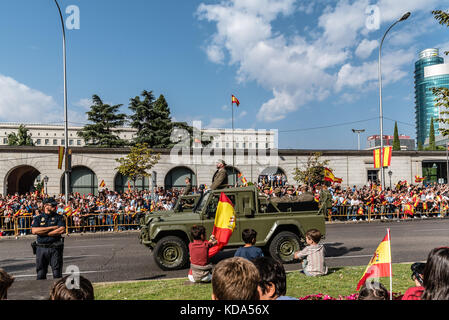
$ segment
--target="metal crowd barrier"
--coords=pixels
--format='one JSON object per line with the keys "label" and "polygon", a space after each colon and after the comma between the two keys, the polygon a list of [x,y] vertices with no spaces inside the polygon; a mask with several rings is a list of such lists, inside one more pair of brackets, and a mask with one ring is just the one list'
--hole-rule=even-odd
{"label": "metal crowd barrier", "polygon": [[[66,228],[66,234],[78,232],[112,231],[118,232],[128,230],[137,230],[139,226],[139,214],[126,214],[122,213],[108,214],[89,213],[88,214],[64,216]],[[16,217],[0,216],[0,231],[2,236],[14,236],[31,234],[31,228],[34,217],[30,215],[18,216]]]}
{"label": "metal crowd barrier", "polygon": [[[328,211],[326,218],[329,222],[336,221],[351,221],[358,220],[373,221],[379,219],[399,219],[433,217],[445,217],[449,215],[449,210],[424,210],[419,207],[408,208],[402,204],[398,206],[390,205],[377,205],[373,206],[367,205],[358,206],[342,205],[333,206]],[[362,208],[363,212],[358,210]]]}

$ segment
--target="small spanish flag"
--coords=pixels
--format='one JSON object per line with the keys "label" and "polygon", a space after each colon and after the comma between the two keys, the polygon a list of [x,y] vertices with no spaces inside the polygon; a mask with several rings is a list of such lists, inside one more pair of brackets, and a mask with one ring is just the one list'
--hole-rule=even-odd
{"label": "small spanish flag", "polygon": [[105,183],[104,180],[102,180],[99,186],[101,187],[99,188],[104,188],[105,187]]}
{"label": "small spanish flag", "polygon": [[237,106],[237,108],[240,104],[239,100],[233,95],[232,96],[232,104],[234,104],[234,102]]}
{"label": "small spanish flag", "polygon": [[364,273],[357,286],[356,290],[358,291],[368,278],[390,277],[392,276],[391,267],[391,258],[390,237],[390,233],[388,228],[387,234],[380,244],[376,250],[367,267]]}
{"label": "small spanish flag", "polygon": [[331,170],[328,168],[324,168],[324,180],[329,182],[333,182],[335,181],[335,177]]}

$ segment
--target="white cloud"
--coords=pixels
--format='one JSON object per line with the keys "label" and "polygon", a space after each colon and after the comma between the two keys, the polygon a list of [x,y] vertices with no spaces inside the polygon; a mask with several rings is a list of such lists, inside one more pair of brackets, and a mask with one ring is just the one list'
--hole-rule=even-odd
{"label": "white cloud", "polygon": [[357,56],[362,59],[367,59],[365,58],[371,57],[370,56],[374,49],[378,48],[379,44],[380,43],[376,40],[371,40],[363,39],[362,41],[356,49],[355,52],[356,56]]}
{"label": "white cloud", "polygon": [[84,109],[89,110],[92,105],[93,104],[92,99],[87,98],[83,98],[72,104],[76,107],[80,107]]}
{"label": "white cloud", "polygon": [[[227,63],[237,66],[237,82],[254,81],[264,88],[272,92],[273,97],[262,104],[257,115],[259,121],[271,122],[280,120],[307,103],[325,99],[335,92],[339,93],[343,89],[372,89],[377,79],[377,57],[361,64],[355,58],[368,59],[379,44],[378,39],[369,39],[375,32],[367,27],[367,7],[373,3],[369,0],[340,0],[326,7],[320,16],[316,18],[315,27],[306,26],[308,37],[294,31],[292,36],[273,30],[273,23],[283,17],[291,15],[296,11],[311,12],[316,6],[305,6],[303,2],[292,0],[232,0],[215,4],[201,4],[197,11],[199,19],[215,23],[216,31],[209,40],[206,49],[207,57],[214,63]],[[381,28],[402,16],[405,11],[411,11],[415,20],[408,30],[416,28],[432,5],[444,2],[441,0],[380,0],[378,4],[381,16]],[[384,79],[384,85],[403,79],[408,73],[410,64],[416,57],[416,48],[400,49],[395,48],[395,53],[386,51],[382,59]],[[412,33],[407,41],[409,47],[414,38],[422,34],[420,30]],[[397,47],[404,44],[399,41],[406,33],[394,33],[389,36],[398,36]]]}
{"label": "white cloud", "polygon": [[207,129],[226,128],[229,127],[232,121],[231,118],[213,118],[209,123],[209,124],[204,127]]}
{"label": "white cloud", "polygon": [[21,122],[42,122],[44,118],[46,123],[55,122],[62,119],[63,108],[60,109],[54,98],[39,91],[31,88],[23,84],[8,76],[0,75],[0,118],[2,121],[23,123]]}

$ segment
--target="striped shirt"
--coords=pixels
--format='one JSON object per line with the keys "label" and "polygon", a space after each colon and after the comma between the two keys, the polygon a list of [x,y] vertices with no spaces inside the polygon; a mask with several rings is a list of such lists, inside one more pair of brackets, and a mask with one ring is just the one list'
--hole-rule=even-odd
{"label": "striped shirt", "polygon": [[324,254],[325,256],[324,250],[324,246],[320,244],[310,245],[306,247],[298,253],[298,259],[307,258],[307,264],[305,269],[310,275],[314,276],[318,276],[327,274],[328,269],[325,263]]}

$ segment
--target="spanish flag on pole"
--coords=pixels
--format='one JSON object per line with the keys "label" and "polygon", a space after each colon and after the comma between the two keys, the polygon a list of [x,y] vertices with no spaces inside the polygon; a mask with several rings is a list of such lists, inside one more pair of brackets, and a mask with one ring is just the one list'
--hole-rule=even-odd
{"label": "spanish flag on pole", "polygon": [[392,297],[392,284],[391,257],[390,234],[390,229],[387,229],[387,234],[380,244],[376,250],[367,267],[364,273],[357,286],[357,292],[360,288],[366,281],[369,278],[390,277],[390,300]]}
{"label": "spanish flag on pole", "polygon": [[376,168],[376,169],[381,167],[381,150],[379,147],[378,149],[374,149],[373,152],[374,168]]}
{"label": "spanish flag on pole", "polygon": [[233,94],[231,99],[233,105],[235,103],[237,106],[237,108],[240,104],[239,100],[238,100]]}
{"label": "spanish flag on pole", "polygon": [[236,224],[236,217],[235,213],[234,206],[230,199],[222,192],[220,195],[220,197],[216,212],[214,225],[212,233],[218,242],[216,246],[210,248],[209,253],[209,257],[211,257],[218,253],[228,242],[235,228]]}

